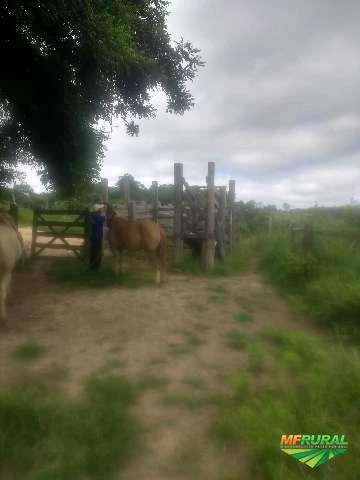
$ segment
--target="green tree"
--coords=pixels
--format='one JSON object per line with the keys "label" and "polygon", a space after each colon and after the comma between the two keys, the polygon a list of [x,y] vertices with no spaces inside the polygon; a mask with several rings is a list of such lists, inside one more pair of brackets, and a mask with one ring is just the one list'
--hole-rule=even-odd
{"label": "green tree", "polygon": [[186,83],[193,79],[199,66],[203,65],[198,50],[186,41],[173,42],[167,30],[166,22],[168,1],[164,0],[28,0],[1,0],[0,5],[0,40],[2,71],[0,77],[0,183],[4,184],[14,177],[17,161],[36,162],[41,172],[44,183],[71,192],[95,178],[99,172],[106,135],[98,126],[100,120],[111,123],[114,117],[120,116],[125,123],[130,134],[138,134],[137,119],[154,116],[155,110],[151,103],[150,92],[160,87],[167,95],[167,111],[182,114],[194,104]]}
{"label": "green tree", "polygon": [[162,184],[164,185],[159,185],[158,191],[158,195],[159,201],[163,204],[170,204],[175,202],[175,188],[173,184]]}
{"label": "green tree", "polygon": [[119,178],[115,185],[116,187],[116,191],[115,195],[125,200],[126,196],[126,192],[128,188],[128,190],[131,200],[149,200],[150,194],[148,189],[142,184],[138,181],[130,174],[125,174]]}

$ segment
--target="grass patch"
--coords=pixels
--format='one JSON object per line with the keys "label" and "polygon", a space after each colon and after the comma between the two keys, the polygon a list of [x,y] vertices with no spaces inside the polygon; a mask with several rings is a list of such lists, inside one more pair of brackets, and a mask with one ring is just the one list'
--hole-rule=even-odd
{"label": "grass patch", "polygon": [[202,377],[196,374],[189,374],[184,377],[183,382],[186,385],[194,389],[200,390],[206,388],[206,383]]}
{"label": "grass patch", "polygon": [[62,258],[53,263],[49,271],[50,277],[58,283],[66,287],[77,288],[106,288],[114,286],[121,286],[125,288],[137,288],[147,286],[154,285],[154,272],[151,272],[142,265],[134,267],[131,271],[117,277],[114,272],[111,260],[108,258],[104,259],[103,263],[98,271],[89,270],[89,266],[77,259],[69,258]]}
{"label": "grass patch", "polygon": [[237,350],[241,350],[241,351],[245,350],[249,342],[249,337],[241,331],[236,329],[232,329],[227,335],[227,343],[230,348]]}
{"label": "grass patch", "polygon": [[12,480],[52,480],[111,479],[131,456],[137,445],[139,427],[128,411],[135,398],[134,389],[125,378],[114,376],[92,377],[86,383],[83,395],[79,400],[71,400],[58,394],[54,396],[46,386],[34,383],[18,386],[12,390],[0,392],[0,477]]}
{"label": "grass patch", "polygon": [[184,249],[184,259],[181,263],[173,265],[173,271],[177,273],[182,273],[194,275],[205,275],[211,277],[221,277],[234,275],[245,270],[249,264],[250,254],[254,249],[254,242],[257,242],[257,239],[251,238],[244,238],[239,245],[235,247],[231,253],[227,255],[224,260],[216,259],[214,269],[210,272],[204,272],[199,258],[194,257],[190,249]]}
{"label": "grass patch", "polygon": [[354,249],[349,248],[349,241],[341,238],[322,237],[317,235],[311,252],[304,253],[300,246],[296,242],[291,243],[288,237],[278,236],[264,243],[262,247],[262,264],[272,282],[276,285],[291,298],[291,304],[296,304],[296,309],[310,315],[321,324],[342,332],[352,341],[360,341],[360,331],[358,322],[360,307],[360,248]]}
{"label": "grass patch", "polygon": [[241,312],[234,315],[234,318],[237,323],[248,323],[253,321],[254,319],[252,315],[250,313],[246,312]]}
{"label": "grass patch", "polygon": [[253,305],[254,301],[249,299],[249,297],[247,296],[239,296],[235,298],[235,302],[244,310],[248,312],[251,312],[253,309]]}
{"label": "grass patch", "polygon": [[202,345],[205,343],[203,339],[197,333],[193,332],[186,332],[185,335],[186,341],[189,346],[193,347],[197,347]]}
{"label": "grass patch", "polygon": [[109,358],[104,364],[98,371],[99,374],[112,374],[116,373],[120,370],[124,369],[126,367],[126,363],[123,359],[116,357],[112,357],[114,358]]}
{"label": "grass patch", "polygon": [[46,354],[47,348],[44,346],[34,342],[28,342],[18,346],[14,351],[12,356],[19,361],[28,362],[38,360]]}
{"label": "grass patch", "polygon": [[347,452],[348,458],[340,456],[323,465],[317,471],[311,471],[307,466],[295,461],[280,451],[278,446],[282,434],[294,432],[344,434],[355,450],[360,441],[360,432],[358,428],[360,420],[360,412],[357,406],[357,400],[360,396],[360,360],[358,351],[329,343],[325,340],[305,333],[276,330],[271,330],[262,335],[254,336],[248,351],[255,356],[257,366],[259,352],[272,358],[271,364],[261,375],[268,379],[263,385],[259,383],[251,368],[247,374],[242,371],[234,374],[229,382],[232,392],[219,409],[218,415],[213,425],[213,433],[221,445],[235,446],[245,443],[249,450],[253,476],[266,480],[277,480],[282,477],[291,480],[316,478],[324,480],[330,478],[337,480],[355,478],[353,473],[360,470],[360,457]]}

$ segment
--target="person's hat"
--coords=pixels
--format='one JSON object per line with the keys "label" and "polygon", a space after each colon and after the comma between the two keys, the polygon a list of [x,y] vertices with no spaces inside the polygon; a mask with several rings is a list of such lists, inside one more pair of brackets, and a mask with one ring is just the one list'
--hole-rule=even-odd
{"label": "person's hat", "polygon": [[104,207],[102,204],[94,204],[92,208],[92,211],[95,212],[99,211],[100,210]]}

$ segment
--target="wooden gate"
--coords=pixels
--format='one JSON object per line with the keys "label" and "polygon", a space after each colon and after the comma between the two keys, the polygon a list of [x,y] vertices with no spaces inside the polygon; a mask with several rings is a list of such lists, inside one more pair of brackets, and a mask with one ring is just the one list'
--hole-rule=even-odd
{"label": "wooden gate", "polygon": [[[72,251],[78,258],[85,259],[87,255],[87,245],[89,222],[89,210],[34,209],[33,216],[32,240],[31,257],[39,256],[45,249],[62,250]],[[71,243],[71,239],[80,239],[84,242],[75,244]],[[39,237],[44,240],[38,241]]]}

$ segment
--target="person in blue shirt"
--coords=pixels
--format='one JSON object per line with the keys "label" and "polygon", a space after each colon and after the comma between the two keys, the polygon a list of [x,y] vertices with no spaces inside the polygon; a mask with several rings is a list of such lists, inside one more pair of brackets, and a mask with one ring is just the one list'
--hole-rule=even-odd
{"label": "person in blue shirt", "polygon": [[90,215],[90,248],[89,263],[90,269],[94,270],[98,270],[101,264],[103,248],[102,249],[103,235],[103,231],[105,219],[105,215],[103,211],[103,205],[99,204],[95,204],[92,211]]}

